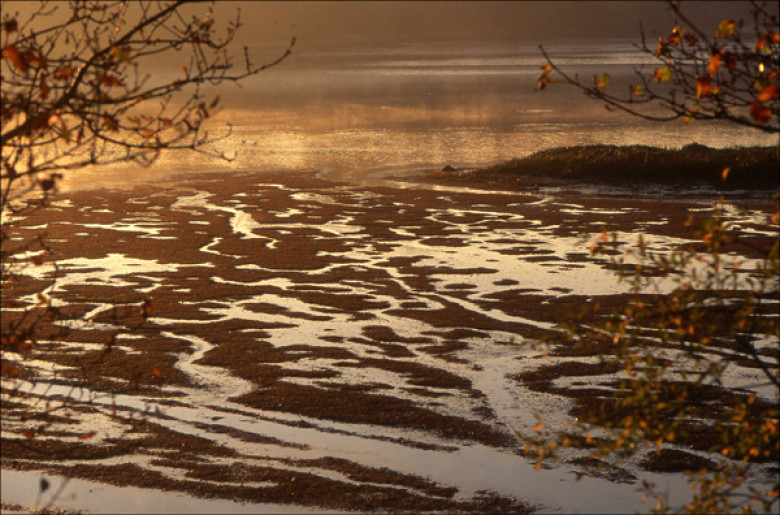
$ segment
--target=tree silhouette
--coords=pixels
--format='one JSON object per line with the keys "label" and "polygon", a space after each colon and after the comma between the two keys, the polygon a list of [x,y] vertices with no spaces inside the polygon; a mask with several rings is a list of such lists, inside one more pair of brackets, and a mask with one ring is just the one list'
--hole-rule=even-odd
{"label": "tree silhouette", "polygon": [[[210,145],[227,135],[215,137],[206,130],[206,122],[219,106],[219,98],[205,98],[203,87],[242,81],[280,63],[291,54],[295,38],[271,61],[256,65],[246,48],[236,49],[235,37],[242,25],[240,11],[224,25],[217,23],[213,7],[190,8],[184,0],[168,2],[105,2],[99,1],[45,2],[23,14],[13,2],[2,4],[2,108],[0,202],[2,210],[0,264],[3,318],[0,345],[4,394],[19,394],[6,379],[36,379],[23,371],[24,356],[35,349],[41,326],[47,324],[47,338],[52,330],[50,322],[64,316],[52,303],[51,293],[59,272],[42,235],[19,242],[10,237],[15,223],[34,210],[45,209],[60,180],[69,170],[125,162],[148,166],[165,150],[188,150],[220,159],[229,159]],[[54,265],[53,273],[31,293],[34,300],[21,300],[16,290],[26,270],[46,262]],[[133,318],[136,326],[152,312],[149,298],[136,306],[124,306],[113,311],[115,317]],[[163,61],[171,73],[146,73],[150,65]],[[30,298],[29,287],[22,285],[23,295]],[[150,374],[159,378],[159,369],[153,368]],[[21,420],[29,414],[12,415]],[[107,352],[114,342],[106,343]]]}

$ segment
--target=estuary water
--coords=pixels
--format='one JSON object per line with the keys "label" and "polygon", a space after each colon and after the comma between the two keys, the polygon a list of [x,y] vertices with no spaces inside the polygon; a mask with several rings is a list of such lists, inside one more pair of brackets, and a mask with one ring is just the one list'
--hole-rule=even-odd
{"label": "estuary water", "polygon": [[[646,509],[637,490],[642,479],[655,482],[674,508],[688,501],[688,488],[682,476],[647,472],[627,462],[622,483],[594,476],[576,480],[577,467],[567,463],[540,470],[517,453],[517,442],[491,441],[489,435],[533,432],[539,414],[554,428],[569,423],[570,399],[528,389],[516,374],[561,361],[538,347],[538,335],[555,324],[552,310],[561,299],[625,293],[629,286],[617,282],[604,261],[589,255],[581,234],[608,227],[628,242],[645,233],[653,251],[663,253],[692,240],[680,227],[689,213],[712,212],[711,200],[600,199],[499,192],[393,188],[381,183],[384,176],[431,169],[484,166],[551,147],[599,143],[679,147],[692,142],[719,147],[775,144],[770,136],[724,124],[648,123],[610,112],[560,83],[535,94],[535,80],[543,60],[536,47],[441,44],[327,51],[302,48],[288,60],[236,89],[220,90],[225,109],[213,118],[214,134],[230,134],[213,146],[233,157],[232,161],[209,160],[196,153],[167,154],[147,170],[128,165],[78,171],[65,178],[63,199],[19,224],[11,241],[27,241],[45,227],[60,268],[54,307],[74,312],[73,338],[39,343],[59,351],[28,364],[44,379],[36,385],[21,379],[8,384],[31,395],[20,400],[39,407],[36,395],[69,395],[73,390],[55,380],[75,374],[72,362],[103,355],[107,333],[115,337],[111,356],[122,366],[94,368],[92,379],[120,390],[109,397],[97,386],[77,389],[91,403],[64,425],[51,424],[49,437],[71,445],[87,445],[71,426],[93,431],[105,459],[21,459],[56,476],[55,492],[67,467],[83,467],[84,475],[70,483],[56,506],[91,511],[146,512],[151,498],[157,511],[273,512],[359,509],[339,502],[360,486],[356,500],[394,498],[398,504],[373,504],[373,511],[395,511],[408,498],[433,511],[469,511],[490,494],[510,507],[526,503],[542,512],[629,512]],[[654,65],[625,41],[582,44],[572,42],[549,46],[550,53],[582,76],[608,70],[617,89],[637,67]],[[250,504],[132,490],[82,481],[107,478],[114,470],[135,472],[134,486],[149,476],[179,492],[209,491]],[[40,506],[33,473],[3,470],[3,502]],[[121,298],[135,304],[152,297],[154,308],[142,336],[111,318],[112,303]],[[752,218],[733,208],[730,221],[756,234],[769,233],[768,212]],[[559,377],[559,388],[607,387],[614,376]],[[728,385],[755,386],[754,371],[736,367]],[[22,423],[3,425],[10,442],[24,440]],[[180,174],[175,185],[137,184],[171,173]],[[143,442],[128,450],[102,443],[114,438]],[[130,191],[76,191],[111,185],[134,186]],[[750,264],[747,256],[729,255],[727,266]],[[48,264],[28,272],[33,279],[53,273]],[[128,360],[142,365],[140,379],[126,372]],[[308,502],[292,497],[306,491],[303,480],[310,482]],[[135,432],[135,421],[144,415],[146,432]],[[427,426],[406,415],[413,412],[429,421]],[[773,402],[775,393],[755,391]],[[334,499],[313,496],[331,490]]]}
{"label": "estuary water", "polygon": [[[544,58],[536,45],[510,46],[506,44],[431,42],[421,45],[410,44],[389,48],[355,48],[327,51],[306,48],[304,43],[285,62],[246,81],[241,87],[230,84],[206,93],[220,96],[222,108],[211,121],[211,135],[228,136],[210,147],[229,156],[232,161],[205,158],[201,153],[166,153],[147,171],[121,164],[113,169],[85,170],[66,181],[65,188],[122,183],[173,172],[232,170],[269,171],[313,171],[334,178],[362,182],[384,172],[485,166],[552,147],[595,144],[631,145],[635,143],[675,149],[694,142],[714,147],[776,145],[778,137],[724,122],[656,123],[605,110],[604,106],[567,84],[553,83],[542,91],[534,91]],[[611,73],[614,91],[628,91],[628,85],[637,83],[636,70],[650,77],[657,63],[627,40],[607,40],[598,42],[562,41],[544,46],[553,59],[568,72],[588,81],[593,74]],[[154,71],[162,78],[176,78],[171,66]]]}

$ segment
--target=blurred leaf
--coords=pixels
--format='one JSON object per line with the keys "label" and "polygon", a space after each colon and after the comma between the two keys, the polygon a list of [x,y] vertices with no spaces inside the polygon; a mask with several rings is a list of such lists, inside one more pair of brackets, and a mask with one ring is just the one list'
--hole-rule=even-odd
{"label": "blurred leaf", "polygon": [[710,56],[710,60],[708,66],[709,73],[713,76],[717,72],[721,65],[721,58],[719,54],[714,54]]}
{"label": "blurred leaf", "polygon": [[667,66],[661,68],[657,68],[654,72],[654,82],[664,82],[670,79],[672,74],[672,70]]}
{"label": "blurred leaf", "polygon": [[144,318],[146,318],[152,311],[152,304],[151,300],[147,299],[145,299],[142,304],[141,307],[141,313]]}
{"label": "blurred leaf", "polygon": [[53,74],[53,77],[58,80],[67,80],[72,76],[74,72],[74,68],[70,65],[58,68]]}
{"label": "blurred leaf", "polygon": [[104,127],[110,131],[114,131],[118,130],[118,125],[116,120],[112,116],[108,115],[103,115],[101,119]]}
{"label": "blurred leaf", "polygon": [[719,25],[716,31],[716,37],[726,37],[730,36],[734,34],[736,25],[734,21],[723,19]]}
{"label": "blurred leaf", "polygon": [[758,102],[765,102],[773,99],[778,98],[778,85],[775,83],[766,86],[761,89],[757,96]]}
{"label": "blurred leaf", "polygon": [[126,47],[119,48],[115,46],[111,47],[111,51],[115,59],[119,63],[126,63],[130,62],[130,48]]}
{"label": "blurred leaf", "polygon": [[684,28],[676,26],[671,31],[667,38],[668,43],[672,45],[679,45],[681,38],[685,32]]}
{"label": "blurred leaf", "polygon": [[44,255],[45,254],[41,253],[34,256],[30,259],[32,263],[37,266],[41,266],[44,262]]}
{"label": "blurred leaf", "polygon": [[722,170],[721,175],[722,181],[726,182],[729,172],[730,174],[731,168],[731,167],[727,167]]}
{"label": "blurred leaf", "polygon": [[689,32],[688,32],[684,34],[684,39],[687,44],[692,47],[697,45],[698,41],[698,38],[693,33]]}
{"label": "blurred leaf", "polygon": [[49,481],[45,478],[43,476],[40,480],[40,484],[39,489],[41,493],[46,491],[49,489],[50,485]]}
{"label": "blurred leaf", "polygon": [[155,134],[156,133],[152,130],[148,129],[144,129],[140,131],[141,134],[144,139],[148,139],[152,138]]}
{"label": "blurred leaf", "polygon": [[706,74],[697,80],[696,98],[709,97],[713,95],[713,89],[711,86],[711,80],[712,78],[710,74]]}
{"label": "blurred leaf", "polygon": [[158,367],[154,367],[151,372],[152,372],[153,376],[159,380],[163,379],[162,378],[162,373]]}
{"label": "blurred leaf", "polygon": [[29,65],[25,58],[14,45],[8,44],[4,44],[2,51],[2,57],[10,62],[13,67],[18,71],[22,73],[26,73],[29,67]]}
{"label": "blurred leaf", "polygon": [[85,440],[93,438],[98,433],[95,431],[90,431],[79,435],[79,439],[81,440]]}
{"label": "blurred leaf", "polygon": [[607,73],[603,73],[605,74],[602,74],[598,81],[598,85],[600,89],[604,90],[605,89],[609,86],[611,80],[611,76]]}
{"label": "blurred leaf", "polygon": [[756,101],[756,103],[751,104],[749,109],[751,116],[756,123],[763,125],[768,123],[771,119],[771,111],[760,103]]}
{"label": "blurred leaf", "polygon": [[641,85],[638,85],[634,86],[630,86],[630,90],[631,94],[638,96],[643,94],[643,90]]}
{"label": "blurred leaf", "polygon": [[101,71],[98,78],[99,82],[107,87],[119,86],[119,87],[123,86],[122,82],[112,75]]}

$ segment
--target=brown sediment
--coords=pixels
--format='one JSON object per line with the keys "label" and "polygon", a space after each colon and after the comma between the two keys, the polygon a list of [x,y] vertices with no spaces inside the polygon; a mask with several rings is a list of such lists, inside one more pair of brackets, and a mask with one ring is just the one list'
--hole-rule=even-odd
{"label": "brown sediment", "polygon": [[[603,261],[583,250],[559,257],[526,232],[536,221],[547,234],[573,236],[614,230],[691,237],[687,222],[692,204],[664,199],[579,198],[566,200],[583,207],[577,214],[533,204],[534,196],[508,196],[452,192],[448,202],[437,192],[374,187],[370,200],[357,202],[332,183],[307,174],[271,175],[286,188],[262,187],[263,175],[238,174],[229,181],[220,176],[194,175],[164,191],[144,184],[129,191],[73,192],[72,206],[33,213],[23,225],[48,224],[52,259],[95,258],[118,254],[174,267],[134,274],[132,267],[114,275],[129,284],[110,283],[91,276],[100,270],[77,269],[87,279],[58,289],[58,317],[42,319],[30,357],[73,368],[60,371],[58,381],[87,385],[97,391],[147,396],[157,405],[186,407],[183,390],[208,388],[187,375],[179,365],[195,352],[195,337],[209,344],[195,364],[246,381],[252,391],[237,393],[231,398],[249,409],[294,416],[279,423],[328,431],[327,421],[402,429],[404,436],[366,435],[415,448],[449,452],[474,442],[513,453],[518,442],[463,371],[480,369],[463,357],[474,339],[487,340],[494,330],[510,334],[494,345],[547,337],[550,332],[536,325],[505,321],[494,313],[554,324],[589,302],[599,303],[605,312],[625,304],[624,294],[586,298],[558,288],[559,296],[524,286],[521,278],[490,278],[499,271],[487,262],[458,267],[428,262],[434,246],[456,253],[484,229],[471,233],[466,224],[517,232],[518,237],[487,237],[485,243],[503,246],[496,253],[523,262],[573,266]],[[3,434],[3,467],[40,468],[68,476],[252,502],[276,502],[343,510],[372,511],[524,512],[527,506],[507,496],[487,493],[455,501],[455,488],[386,468],[370,468],[333,455],[285,462],[298,470],[210,462],[210,456],[239,461],[257,457],[144,419],[119,413],[118,421],[133,428],[135,439],[115,438],[107,446],[79,440],[80,431],[51,430],[52,440],[20,438],[19,433]],[[574,398],[576,416],[612,409],[614,383],[584,388],[556,387],[554,379],[614,374],[617,365],[577,362],[576,356],[591,356],[611,348],[607,341],[589,347],[559,346],[550,354],[570,361],[525,372],[521,378],[530,389]],[[249,239],[232,231],[231,213],[194,206],[171,210],[178,198],[208,190],[209,201],[223,205],[241,192],[242,209],[256,224]],[[193,429],[245,442],[301,450],[302,444],[214,422],[192,424]],[[188,479],[176,480],[138,465],[106,465],[99,460],[121,456],[152,457],[152,464],[182,471]],[[3,295],[3,300],[36,292],[46,282],[22,276]],[[341,234],[319,230],[321,224],[347,217],[366,234]],[[147,231],[116,231],[84,224],[133,223],[134,217],[157,224]],[[412,335],[386,322],[387,318],[424,322],[429,329]],[[44,412],[30,415],[31,424],[68,424],[70,417]],[[333,204],[292,198],[293,192],[304,190],[334,198]],[[2,401],[3,417],[21,418],[25,403]],[[383,251],[418,242],[413,255],[383,257]],[[343,473],[344,481],[329,479],[305,470],[318,468]],[[3,329],[23,318],[18,311],[3,312]],[[78,328],[65,330],[55,322],[73,317],[82,321]],[[689,439],[709,443],[703,428],[691,427]],[[208,407],[251,418],[259,415],[233,407]],[[447,410],[449,400],[459,400],[467,407],[457,415]],[[359,251],[374,260],[371,264],[339,254]],[[284,345],[269,342],[278,330],[290,331]],[[370,379],[372,370],[392,375],[399,382]],[[224,313],[239,308],[252,319],[231,319]],[[93,315],[91,323],[83,317],[102,304],[116,306]],[[470,207],[468,214],[444,211],[453,205]],[[14,237],[29,237],[34,230],[16,227]],[[713,392],[699,392],[702,399],[723,400]],[[317,333],[302,331],[307,322],[317,322]],[[478,291],[483,282],[497,286],[498,291]],[[770,214],[775,205],[750,201]],[[755,236],[757,248],[772,238]],[[65,463],[70,459],[90,460],[90,464]],[[63,265],[64,273],[74,273],[76,265]],[[343,329],[344,320],[355,325],[352,332]],[[297,206],[304,212],[280,216]],[[432,208],[441,209],[439,217],[429,216]],[[251,485],[268,480],[275,486]],[[140,310],[150,300],[150,313]],[[35,378],[29,370],[18,377]],[[270,282],[283,277],[285,286]]]}

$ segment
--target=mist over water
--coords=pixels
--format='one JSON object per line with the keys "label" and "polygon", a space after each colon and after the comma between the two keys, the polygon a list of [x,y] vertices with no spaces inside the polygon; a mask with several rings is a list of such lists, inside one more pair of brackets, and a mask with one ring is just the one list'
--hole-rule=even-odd
{"label": "mist over water", "polygon": [[[133,178],[169,172],[228,170],[311,170],[331,177],[361,182],[380,173],[412,170],[485,166],[552,147],[603,143],[619,145],[641,144],[675,149],[694,142],[714,147],[727,147],[777,144],[777,137],[723,122],[661,123],[643,121],[623,113],[611,112],[567,84],[551,84],[545,91],[533,91],[544,60],[537,46],[529,44],[516,46],[481,41],[457,45],[442,42],[412,43],[380,47],[350,47],[294,53],[288,60],[244,83],[242,87],[224,85],[207,93],[221,96],[223,109],[212,119],[211,134],[222,134],[232,125],[232,135],[214,146],[235,159],[228,163],[191,153],[172,153],[162,156],[150,171],[139,172],[135,166]],[[635,40],[614,39],[597,41],[559,41],[545,47],[557,64],[586,81],[593,75],[608,71],[613,77],[611,88],[618,92],[637,82],[634,69],[650,74],[655,65],[652,59],[634,47]],[[128,178],[123,174],[119,177],[104,169],[75,175],[65,187],[80,187],[103,176],[108,183]]]}

